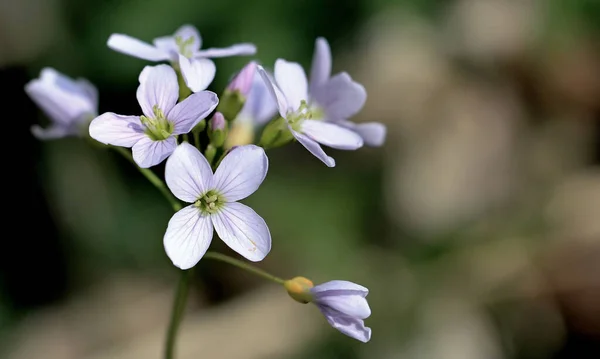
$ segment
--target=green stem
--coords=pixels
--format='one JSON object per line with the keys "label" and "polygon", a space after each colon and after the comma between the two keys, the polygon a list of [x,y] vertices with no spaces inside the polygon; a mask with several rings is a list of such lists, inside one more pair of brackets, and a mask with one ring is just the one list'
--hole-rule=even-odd
{"label": "green stem", "polygon": [[286,281],[283,279],[273,275],[259,268],[229,256],[216,252],[211,251],[207,251],[203,257],[220,261],[224,262],[257,275],[263,278],[274,282],[278,284],[282,284]]}
{"label": "green stem", "polygon": [[175,298],[173,304],[166,340],[165,351],[164,355],[165,359],[174,359],[175,344],[179,327],[182,320],[186,305],[189,286],[189,282],[191,270],[183,270],[180,277]]}
{"label": "green stem", "polygon": [[122,147],[118,147],[114,146],[113,148],[136,166],[137,169],[158,189],[169,202],[175,212],[179,211],[182,207],[180,203],[171,193],[166,186],[164,182],[149,169],[139,167],[135,162],[130,152],[126,149]]}
{"label": "green stem", "polygon": [[194,145],[200,150],[201,146],[200,145],[200,132],[198,131],[192,131],[192,133],[194,141]]}
{"label": "green stem", "polygon": [[184,142],[188,142],[189,144],[189,138],[187,133],[183,134],[182,137]]}
{"label": "green stem", "polygon": [[223,149],[220,155],[216,161],[215,161],[213,170],[217,171],[216,170],[226,155],[228,151],[229,150]]}
{"label": "green stem", "polygon": [[[173,304],[170,322],[167,333],[165,349],[165,359],[174,359],[175,343],[179,327],[182,320],[186,304],[191,270],[183,270],[181,274]],[[140,168],[135,162],[130,152],[126,149],[122,147],[111,147],[135,165],[138,169],[164,196],[171,204],[175,212],[181,210],[181,204],[170,192],[163,181],[150,170],[145,168]],[[224,262],[279,284],[284,284],[284,280],[265,271],[259,268],[229,256],[217,252],[207,251],[203,257]],[[199,145],[199,133],[195,139],[196,144]]]}

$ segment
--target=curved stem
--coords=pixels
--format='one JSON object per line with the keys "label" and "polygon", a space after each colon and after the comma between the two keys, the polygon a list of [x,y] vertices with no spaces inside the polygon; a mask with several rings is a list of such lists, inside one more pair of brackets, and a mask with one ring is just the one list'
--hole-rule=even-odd
{"label": "curved stem", "polygon": [[134,164],[139,171],[156,187],[169,202],[175,212],[179,211],[182,207],[180,203],[171,193],[166,186],[164,182],[149,169],[139,167],[135,162],[130,152],[126,149],[122,147],[118,147],[114,146],[113,148],[127,159]]}
{"label": "curved stem", "polygon": [[224,262],[242,269],[252,273],[266,279],[274,282],[278,284],[282,284],[285,282],[283,279],[273,275],[259,268],[229,256],[216,252],[211,251],[207,251],[203,258],[207,258],[216,260]]}
{"label": "curved stem", "polygon": [[167,333],[164,357],[166,359],[174,359],[175,344],[180,323],[181,323],[185,309],[187,300],[187,295],[189,287],[189,281],[191,270],[183,270],[180,277],[172,309],[170,322]]}

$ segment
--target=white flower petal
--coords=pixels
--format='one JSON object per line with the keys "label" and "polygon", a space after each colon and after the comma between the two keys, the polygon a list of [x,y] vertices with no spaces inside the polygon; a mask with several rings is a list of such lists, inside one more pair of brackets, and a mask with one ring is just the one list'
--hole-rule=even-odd
{"label": "white flower petal", "polygon": [[335,122],[348,119],[360,111],[365,104],[367,96],[365,88],[360,84],[356,82],[346,73],[341,73],[332,77],[331,79],[311,93],[311,100],[321,106],[325,112],[327,120]]}
{"label": "white flower petal", "polygon": [[325,38],[319,37],[315,43],[315,48],[312,61],[310,79],[310,93],[312,94],[316,89],[324,84],[329,78],[331,73],[332,61],[331,51],[328,43]]}
{"label": "white flower petal", "polygon": [[121,34],[112,34],[109,38],[107,43],[108,47],[116,51],[132,56],[150,61],[161,61],[169,59],[169,54],[165,51],[142,41],[127,35]]}
{"label": "white flower petal", "polygon": [[191,203],[195,202],[198,198],[212,188],[213,174],[210,165],[204,156],[193,146],[183,141],[174,151],[166,162],[165,173],[166,184],[174,195],[179,199],[186,202]]}
{"label": "white flower petal", "polygon": [[211,83],[215,77],[216,69],[215,63],[208,59],[198,58],[200,59],[189,59],[182,55],[179,55],[179,64],[182,75],[188,88],[194,92],[198,92],[206,89]]}
{"label": "white flower petal", "polygon": [[268,228],[264,220],[251,208],[243,204],[237,202],[225,203],[223,208],[216,214],[211,216],[215,230],[221,239],[232,249],[247,259],[254,262],[264,259],[271,249],[271,236]]}
{"label": "white flower petal", "polygon": [[385,141],[387,130],[385,125],[380,123],[375,122],[361,123],[353,123],[349,121],[343,121],[339,123],[340,125],[350,129],[355,132],[363,138],[364,142],[368,146],[375,147],[379,147],[383,145]]}
{"label": "white flower petal", "polygon": [[253,145],[245,145],[233,149],[224,157],[216,171],[214,177],[213,187],[219,191],[225,198],[227,202],[237,201],[247,197],[256,191],[266,176],[268,168],[268,159],[264,150],[260,147]]}
{"label": "white flower petal", "polygon": [[175,71],[169,65],[159,65],[155,66],[146,66],[139,75],[140,84],[137,90],[136,96],[144,114],[148,117],[152,118],[156,117],[153,112],[153,108],[156,104],[161,111],[166,115],[175,105],[179,96],[179,88]]}
{"label": "white flower petal", "polygon": [[139,167],[146,168],[159,164],[173,152],[177,146],[177,141],[173,136],[161,141],[154,141],[145,135],[144,137],[135,144],[132,148],[132,152],[133,158]]}
{"label": "white flower petal", "polygon": [[180,37],[184,42],[191,38],[194,40],[188,47],[194,53],[201,48],[202,40],[200,34],[196,27],[192,25],[187,24],[180,27],[174,34],[175,38]]}
{"label": "white flower petal", "polygon": [[154,39],[153,42],[154,46],[168,54],[169,54],[169,60],[174,61],[178,60],[179,48],[174,37],[172,36],[163,36]]}
{"label": "white flower petal", "polygon": [[368,295],[369,291],[366,287],[360,285],[349,281],[339,280],[335,280],[327,282],[314,286],[310,291],[321,296],[333,295],[338,294],[342,291],[347,294],[356,294],[365,297]]}
{"label": "white flower petal", "polygon": [[147,138],[144,132],[144,128],[137,116],[124,116],[108,112],[97,117],[90,123],[89,130],[90,136],[101,143],[118,146],[131,147],[143,138]]}
{"label": "white flower petal", "polygon": [[211,48],[203,50],[197,51],[194,55],[194,57],[199,58],[219,58],[224,57],[235,56],[254,55],[256,52],[256,45],[249,43],[242,43],[240,44],[236,44],[229,47],[223,48]]}
{"label": "white flower petal", "polygon": [[206,252],[211,242],[213,234],[213,226],[210,217],[201,213],[193,204],[182,209],[173,215],[169,222],[163,241],[165,250],[168,256],[176,267],[185,270],[191,268],[197,264]]}
{"label": "white flower petal", "polygon": [[369,341],[371,337],[371,330],[369,327],[365,327],[364,322],[362,319],[355,318],[344,316],[331,308],[318,306],[319,308],[331,326],[346,335],[365,343]]}
{"label": "white flower petal", "polygon": [[270,77],[267,73],[262,66],[258,66],[257,69],[267,88],[270,93],[272,98],[276,101],[278,110],[281,116],[285,118],[289,109],[289,107],[285,96],[277,85]]}
{"label": "white flower petal", "polygon": [[309,137],[318,142],[329,147],[345,150],[354,150],[363,146],[363,140],[359,135],[352,131],[332,123],[322,121],[310,120],[306,120],[302,122],[301,127],[302,132]]}
{"label": "white flower petal", "polygon": [[67,126],[72,125],[86,115],[95,115],[97,110],[97,104],[90,99],[88,92],[88,88],[51,68],[45,68],[40,72],[40,77],[29,82],[25,87],[25,91],[30,97],[50,118],[53,122]]}
{"label": "white flower petal", "polygon": [[335,160],[331,157],[326,154],[317,142],[306,136],[300,133],[295,131],[290,128],[290,130],[293,135],[305,148],[329,167],[335,167]]}
{"label": "white flower petal", "polygon": [[318,299],[315,299],[319,304],[327,306],[347,316],[348,316],[360,319],[367,319],[371,314],[371,310],[366,299],[360,295],[345,295],[342,294],[338,295],[331,295],[322,297]]}
{"label": "white flower petal", "polygon": [[215,109],[219,102],[217,95],[210,91],[203,91],[192,94],[183,101],[177,104],[169,113],[167,117],[174,125],[174,129],[173,134],[176,135],[190,132],[199,121],[205,118]]}
{"label": "white flower petal", "polygon": [[39,140],[50,140],[62,138],[76,134],[76,131],[68,127],[59,125],[53,125],[45,129],[37,125],[32,125],[31,130],[32,134]]}
{"label": "white flower petal", "polygon": [[307,82],[306,75],[302,67],[297,63],[291,62],[281,59],[277,59],[275,65],[274,75],[277,84],[287,99],[289,109],[294,111],[298,109],[302,100],[308,101]]}

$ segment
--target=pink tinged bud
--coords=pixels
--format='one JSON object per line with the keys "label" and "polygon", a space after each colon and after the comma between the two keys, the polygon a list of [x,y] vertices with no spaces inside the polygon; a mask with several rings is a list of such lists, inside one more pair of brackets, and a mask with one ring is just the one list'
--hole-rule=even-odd
{"label": "pink tinged bud", "polygon": [[247,96],[250,91],[253,80],[256,70],[257,65],[256,62],[252,61],[245,66],[235,77],[232,82],[228,85],[227,90],[232,91],[239,91],[240,94]]}
{"label": "pink tinged bud", "polygon": [[226,126],[226,121],[222,113],[218,112],[216,112],[213,116],[210,121],[211,131],[224,130]]}

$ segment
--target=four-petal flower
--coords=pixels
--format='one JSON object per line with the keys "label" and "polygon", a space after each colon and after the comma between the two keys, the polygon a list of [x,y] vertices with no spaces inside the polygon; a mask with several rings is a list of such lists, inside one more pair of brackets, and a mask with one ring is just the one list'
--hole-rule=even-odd
{"label": "four-petal flower", "polygon": [[[347,104],[343,101],[333,101],[327,104],[325,108],[313,106],[309,98],[307,77],[303,69],[299,64],[279,59],[275,62],[274,83],[262,67],[258,69],[271,94],[272,98],[276,101],[280,115],[287,121],[288,127],[294,137],[314,155],[330,167],[335,167],[335,160],[326,154],[319,144],[342,150],[354,150],[363,146],[363,139],[354,132],[329,121],[325,120],[324,116],[329,112],[342,111]],[[336,99],[336,93],[331,93],[331,99]]]}
{"label": "four-petal flower", "polygon": [[206,158],[193,146],[184,141],[167,160],[165,174],[166,183],[173,194],[182,201],[192,204],[178,211],[170,220],[164,238],[164,247],[173,264],[182,269],[190,269],[201,259],[211,243],[214,228],[221,239],[232,249],[250,261],[261,261],[271,250],[271,236],[265,221],[251,208],[238,202],[256,191],[266,176],[268,168],[268,159],[263,149],[253,144],[234,148],[223,159],[214,174]]}
{"label": "four-petal flower", "polygon": [[216,72],[215,64],[208,58],[216,58],[240,55],[253,55],[257,52],[255,45],[248,43],[237,44],[226,48],[212,48],[201,50],[202,39],[197,29],[190,25],[183,25],[171,36],[160,37],[153,40],[153,45],[124,34],[112,34],[109,38],[107,44],[112,49],[131,56],[151,61],[170,61],[179,68],[187,86],[194,92],[205,90],[213,80]]}
{"label": "four-petal flower", "polygon": [[112,145],[126,147],[132,147],[133,157],[136,163],[143,168],[150,167],[160,163],[174,151],[177,145],[176,135],[183,134],[190,132],[198,122],[210,114],[218,104],[218,99],[215,93],[208,91],[202,91],[191,95],[181,102],[177,103],[179,92],[176,73],[169,65],[158,65],[156,66],[146,66],[139,76],[140,85],[137,90],[137,99],[143,111],[144,116],[122,116],[110,112],[102,114],[91,122],[89,130],[90,136],[100,142]]}
{"label": "four-petal flower", "polygon": [[323,119],[347,128],[359,134],[363,139],[365,144],[369,146],[382,146],[386,136],[386,126],[377,122],[355,123],[347,120],[361,110],[366,100],[366,92],[363,86],[353,80],[347,73],[343,72],[331,77],[332,56],[328,42],[323,38],[317,38],[311,67],[310,86],[310,93],[313,106],[320,107],[324,113]]}
{"label": "four-petal flower", "polygon": [[48,116],[52,123],[46,130],[35,124],[31,130],[35,137],[43,140],[54,139],[70,136],[81,135],[89,121],[97,115],[98,101],[98,94],[96,88],[91,83],[84,79],[73,80],[51,68],[45,68],[40,72],[40,77],[29,82],[24,89],[29,96]]}

